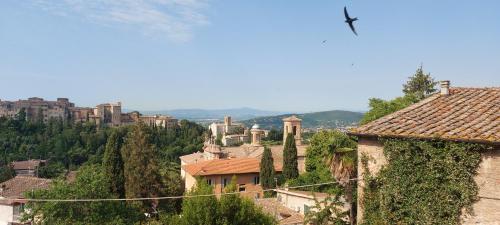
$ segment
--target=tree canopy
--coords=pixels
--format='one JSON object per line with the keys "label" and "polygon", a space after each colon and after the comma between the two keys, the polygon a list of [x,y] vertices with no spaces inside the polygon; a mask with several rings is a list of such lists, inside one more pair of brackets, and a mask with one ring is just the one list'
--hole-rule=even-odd
{"label": "tree canopy", "polygon": [[299,176],[298,169],[297,152],[297,148],[295,143],[295,139],[293,135],[294,134],[289,133],[286,138],[285,144],[283,152],[283,169],[282,173],[285,179],[291,179],[296,178]]}
{"label": "tree canopy", "polygon": [[437,83],[429,74],[424,74],[422,67],[420,67],[413,76],[409,77],[409,79],[406,84],[403,85],[403,90],[404,96],[396,98],[392,100],[385,100],[377,98],[369,98],[369,106],[370,110],[365,114],[360,123],[361,124],[365,124],[380,118],[384,116],[402,109],[407,107],[410,105],[420,101],[427,97],[436,91],[435,87]]}

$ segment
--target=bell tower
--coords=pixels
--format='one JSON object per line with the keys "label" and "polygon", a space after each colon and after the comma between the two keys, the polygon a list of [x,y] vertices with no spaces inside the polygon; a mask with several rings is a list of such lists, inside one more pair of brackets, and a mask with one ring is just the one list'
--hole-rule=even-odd
{"label": "bell tower", "polygon": [[287,135],[290,133],[292,133],[294,137],[296,145],[301,145],[301,122],[302,120],[294,115],[290,117],[288,117],[283,119],[284,125],[284,129],[283,144],[285,143]]}

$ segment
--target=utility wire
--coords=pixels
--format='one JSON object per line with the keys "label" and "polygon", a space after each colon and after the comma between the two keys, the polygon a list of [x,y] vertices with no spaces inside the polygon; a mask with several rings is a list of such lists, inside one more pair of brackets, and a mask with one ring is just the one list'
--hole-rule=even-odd
{"label": "utility wire", "polygon": [[[194,195],[171,196],[157,197],[132,198],[111,198],[89,199],[35,199],[13,198],[5,198],[0,200],[15,201],[41,202],[90,202],[113,201],[138,201],[153,200],[176,199],[190,198],[203,197],[220,196],[225,195],[233,195],[245,193],[257,193],[273,191],[281,190],[283,189],[264,189],[266,190],[258,191],[232,192],[216,194]],[[319,186],[337,183],[340,183],[336,181],[320,183],[288,187],[285,188],[291,189],[295,189],[299,188]],[[355,181],[358,179],[350,179],[347,181]]]}

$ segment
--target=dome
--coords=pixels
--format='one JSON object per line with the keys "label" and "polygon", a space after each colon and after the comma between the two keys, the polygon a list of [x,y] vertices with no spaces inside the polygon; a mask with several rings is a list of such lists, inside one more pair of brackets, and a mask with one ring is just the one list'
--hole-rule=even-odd
{"label": "dome", "polygon": [[260,129],[260,126],[258,124],[254,124],[252,127],[252,129]]}

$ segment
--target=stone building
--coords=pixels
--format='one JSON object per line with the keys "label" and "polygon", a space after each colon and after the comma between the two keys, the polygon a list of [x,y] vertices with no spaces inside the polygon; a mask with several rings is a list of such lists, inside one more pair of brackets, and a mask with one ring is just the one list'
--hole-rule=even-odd
{"label": "stone building", "polygon": [[[191,190],[196,184],[196,177],[201,177],[205,179],[208,184],[213,186],[215,195],[223,193],[225,187],[230,183],[233,176],[236,176],[237,182],[237,188],[239,192],[242,192],[242,195],[248,197],[259,198],[263,196],[263,190],[260,184],[260,178],[259,174],[260,168],[260,160],[256,158],[226,158],[222,159],[214,159],[192,164],[181,166],[185,172],[185,186],[186,190]],[[275,161],[274,165],[275,171],[280,172],[282,171],[282,164]]]}
{"label": "stone building", "polygon": [[[359,141],[358,146],[358,158],[367,155],[370,159],[368,163],[368,168],[371,174],[376,175],[387,162],[383,153],[383,146],[377,139],[381,137],[386,137],[406,139],[439,140],[456,142],[481,143],[492,146],[492,150],[482,153],[482,161],[479,166],[475,180],[479,188],[479,200],[473,204],[473,215],[463,216],[463,224],[497,224],[500,220],[500,169],[500,88],[475,88],[449,87],[449,81],[442,81],[440,92],[406,108],[359,127],[351,130],[350,134],[357,136]],[[361,201],[363,197],[363,168],[359,159],[358,164],[358,222],[363,222],[363,205]]]}
{"label": "stone building", "polygon": [[74,103],[69,102],[68,98],[59,98],[55,101],[47,101],[41,98],[33,97],[26,100],[10,101],[4,101],[0,100],[0,117],[13,117],[18,114],[21,109],[24,109],[26,113],[26,119],[33,121],[41,121],[46,122],[52,118],[60,118],[64,120],[70,118],[70,109],[74,107]]}
{"label": "stone building", "polygon": [[27,119],[33,121],[41,120],[44,122],[54,119],[72,120],[74,122],[92,122],[99,125],[110,126],[118,126],[132,124],[139,122],[143,122],[146,124],[167,127],[175,127],[179,121],[172,117],[163,115],[145,116],[136,111],[129,113],[122,113],[121,102],[100,104],[95,107],[77,107],[66,98],[58,98],[57,101],[47,101],[41,98],[33,97],[27,100],[9,101],[0,101],[0,117],[14,117],[19,113],[21,109],[25,110]]}
{"label": "stone building", "polygon": [[23,215],[24,211],[24,206],[27,202],[24,198],[23,193],[35,190],[44,189],[48,189],[52,180],[33,177],[25,176],[17,176],[0,184],[0,225],[23,224],[28,224],[26,223],[21,223],[21,219]]}
{"label": "stone building", "polygon": [[220,137],[222,142],[225,146],[231,146],[241,144],[248,141],[248,136],[245,129],[244,125],[240,123],[233,123],[231,116],[224,116],[224,123],[217,123],[215,122],[209,125],[208,129],[212,131],[212,138],[216,139],[216,138]]}
{"label": "stone building", "polygon": [[[232,147],[222,147],[210,142],[205,143],[203,151],[198,152],[186,155],[180,157],[181,163],[181,175],[185,180],[185,186],[187,190],[196,184],[194,177],[201,176],[207,178],[208,174],[204,173],[193,172],[193,168],[207,168],[217,165],[227,165],[225,166],[217,167],[217,173],[214,172],[210,174],[220,183],[220,178],[224,174],[224,179],[233,175],[246,177],[241,179],[251,182],[250,178],[256,174],[258,177],[260,160],[264,151],[264,147],[260,142],[264,134],[259,125],[254,125],[251,130],[252,134],[252,142],[249,144],[244,144],[240,146]],[[283,159],[283,145],[269,146],[274,160],[276,170],[281,171]],[[307,146],[301,144],[300,139],[297,144],[298,166],[300,174],[305,171],[305,154]],[[231,165],[243,162],[253,166],[251,170],[239,170],[231,171]],[[293,118],[285,118],[284,122],[291,120],[295,121],[295,126],[300,127],[300,121]],[[254,183],[254,186],[251,186],[253,191],[261,186]],[[299,138],[301,130],[296,127],[296,134]],[[237,169],[243,169],[244,165],[241,164]],[[254,187],[255,185],[259,187]]]}

